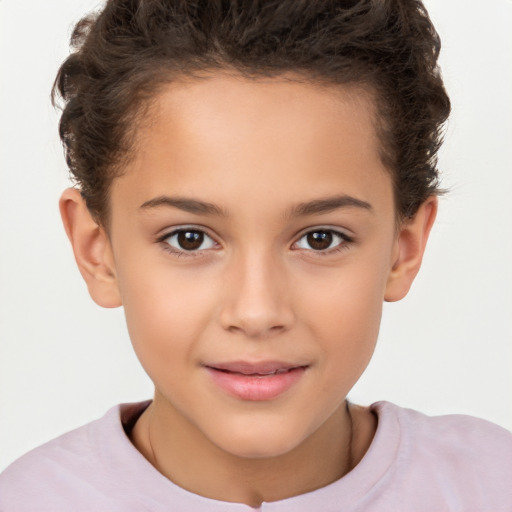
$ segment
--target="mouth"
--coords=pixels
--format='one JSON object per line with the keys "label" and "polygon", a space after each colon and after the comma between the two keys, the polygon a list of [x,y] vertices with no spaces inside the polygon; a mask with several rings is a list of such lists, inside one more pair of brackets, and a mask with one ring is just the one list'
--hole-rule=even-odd
{"label": "mouth", "polygon": [[274,361],[255,363],[239,361],[234,362],[203,365],[216,386],[229,395],[242,400],[253,401],[263,401],[275,399],[296,385],[304,376],[308,365],[300,365]]}

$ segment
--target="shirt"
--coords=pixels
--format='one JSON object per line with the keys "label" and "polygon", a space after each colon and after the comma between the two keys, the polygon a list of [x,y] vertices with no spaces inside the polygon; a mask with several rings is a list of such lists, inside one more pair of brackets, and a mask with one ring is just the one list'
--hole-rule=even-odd
{"label": "shirt", "polygon": [[244,504],[224,502],[203,497],[182,489],[157,471],[132,444],[127,434],[149,402],[115,406],[102,418],[68,433],[33,450],[16,461],[0,475],[0,512],[7,512],[108,512],[154,511],[159,512],[246,512],[257,510],[268,512],[447,512],[512,512],[512,434],[498,426],[480,419],[459,415],[433,417],[386,402],[377,402],[370,407],[378,417],[377,431],[367,453],[356,467],[340,479],[315,491],[275,502],[264,502],[258,510]]}

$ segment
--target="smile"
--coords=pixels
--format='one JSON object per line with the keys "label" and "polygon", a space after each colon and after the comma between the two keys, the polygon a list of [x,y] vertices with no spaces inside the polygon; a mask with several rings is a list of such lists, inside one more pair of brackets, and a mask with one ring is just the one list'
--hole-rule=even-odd
{"label": "smile", "polygon": [[209,365],[205,365],[204,367],[213,381],[221,390],[238,399],[250,401],[263,401],[275,399],[299,382],[304,375],[308,365],[297,366],[278,362],[267,362],[254,364],[245,362],[234,362]]}

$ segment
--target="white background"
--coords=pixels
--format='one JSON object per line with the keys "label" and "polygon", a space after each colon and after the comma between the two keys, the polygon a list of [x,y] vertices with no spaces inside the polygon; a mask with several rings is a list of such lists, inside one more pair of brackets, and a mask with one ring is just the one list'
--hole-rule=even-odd
{"label": "white background", "polygon": [[[512,429],[512,47],[512,0],[469,2],[462,0],[425,0],[443,41],[441,64],[454,107],[440,163],[450,193],[443,201],[421,273],[409,297],[400,303],[386,305],[378,348],[370,367],[350,395],[353,401],[366,404],[383,399],[433,414],[456,412],[480,416]],[[91,301],[75,265],[59,219],[57,204],[60,192],[68,185],[66,169],[57,133],[58,114],[50,106],[49,93],[57,68],[67,54],[71,24],[99,3],[91,0],[61,0],[43,1],[0,0],[0,53],[1,93],[0,146],[0,470],[28,449],[99,416],[115,403],[150,398],[153,388],[132,353],[121,310],[102,310]]]}

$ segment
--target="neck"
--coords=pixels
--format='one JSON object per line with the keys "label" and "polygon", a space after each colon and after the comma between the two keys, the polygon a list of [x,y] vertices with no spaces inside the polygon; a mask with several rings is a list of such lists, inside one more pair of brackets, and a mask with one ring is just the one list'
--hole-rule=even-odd
{"label": "neck", "polygon": [[345,403],[336,410],[327,421],[301,444],[285,454],[268,458],[248,458],[236,456],[221,449],[204,436],[197,428],[182,417],[166,410],[161,400],[156,396],[154,401],[138,420],[131,434],[132,441],[137,448],[156,469],[180,487],[199,495],[216,500],[243,503],[253,507],[259,507],[263,501],[267,502],[280,500],[315,490],[331,483],[350,471],[363,456],[374,434],[364,443],[360,433],[356,432],[354,426],[361,427],[361,411]]}

